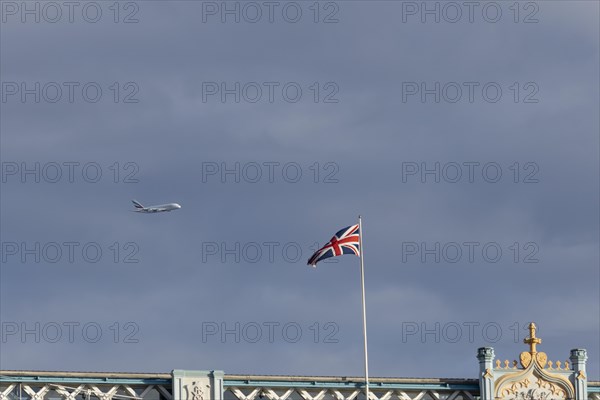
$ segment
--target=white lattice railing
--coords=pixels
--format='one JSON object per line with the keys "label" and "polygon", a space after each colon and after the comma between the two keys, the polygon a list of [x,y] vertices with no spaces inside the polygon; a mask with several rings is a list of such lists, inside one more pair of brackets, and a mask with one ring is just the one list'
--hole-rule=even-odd
{"label": "white lattice railing", "polygon": [[0,400],[173,400],[170,386],[166,385],[109,385],[83,384],[75,386],[70,386],[57,383],[35,384],[13,383],[0,386]]}
{"label": "white lattice railing", "polygon": [[[270,388],[245,388],[245,391],[237,387],[228,387],[226,393],[226,400],[228,391],[235,397],[231,400],[264,400],[265,396],[268,400],[358,400],[359,396],[363,396],[363,389],[346,390],[332,389],[312,389],[312,393],[307,388],[299,388],[281,389],[279,393]],[[461,390],[449,391],[442,393],[433,390],[409,391],[382,389],[375,388],[370,391],[370,400],[475,400],[475,397],[467,391]]]}

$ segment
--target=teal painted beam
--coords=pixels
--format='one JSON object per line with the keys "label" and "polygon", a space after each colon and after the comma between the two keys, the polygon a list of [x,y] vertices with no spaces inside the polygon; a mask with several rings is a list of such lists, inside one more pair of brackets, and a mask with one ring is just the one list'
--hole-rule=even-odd
{"label": "teal painted beam", "polygon": [[172,379],[153,379],[109,378],[63,377],[28,376],[10,376],[2,375],[0,378],[0,382],[5,383],[43,383],[66,384],[89,384],[140,385],[165,385],[170,387],[172,383]]}
{"label": "teal painted beam", "polygon": [[[237,380],[229,380],[225,379],[224,384],[225,388],[230,387],[242,387],[295,388],[352,389],[362,388],[365,384],[361,382],[339,382],[291,381],[259,381]],[[435,390],[444,391],[465,390],[471,392],[479,392],[479,384],[470,385],[462,384],[446,384],[442,383],[438,384],[425,383],[421,384],[395,383],[387,383],[369,382],[374,389],[378,388],[392,390]]]}
{"label": "teal painted beam", "polygon": [[[120,384],[125,385],[163,385],[169,387],[173,384],[171,379],[147,379],[111,378],[67,377],[22,376],[0,376],[0,382],[5,383],[43,383],[66,384],[112,384],[116,385]],[[224,387],[256,387],[279,388],[311,388],[334,389],[358,389],[363,387],[364,383],[355,381],[341,382],[290,381],[262,381],[234,380],[224,380]],[[479,388],[477,384],[470,385],[466,384],[423,383],[421,384],[372,382],[371,384],[374,389],[378,388],[390,390],[425,390],[448,391],[463,390],[471,392],[478,392]],[[590,387],[590,391],[597,392]]]}

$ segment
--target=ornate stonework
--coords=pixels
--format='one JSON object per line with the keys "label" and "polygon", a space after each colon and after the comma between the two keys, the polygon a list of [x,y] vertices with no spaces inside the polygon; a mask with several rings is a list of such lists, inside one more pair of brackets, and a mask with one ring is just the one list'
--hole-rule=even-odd
{"label": "ornate stonework", "polygon": [[184,385],[184,387],[186,390],[186,400],[208,400],[210,385],[205,383],[204,385],[197,381],[192,381],[192,383]]}
{"label": "ornate stonework", "polygon": [[[573,371],[557,370],[561,372],[551,372],[547,369],[545,369],[548,364],[548,358],[545,353],[537,351],[537,345],[542,343],[542,340],[536,336],[536,325],[532,322],[529,326],[530,334],[528,338],[524,339],[524,343],[530,346],[529,352],[521,352],[519,359],[523,369],[518,369],[514,372],[508,372],[497,379],[496,384],[495,398],[507,400],[570,400],[575,398],[575,390],[568,377]],[[560,361],[556,364],[560,366]]]}
{"label": "ornate stonework", "polygon": [[550,361],[545,353],[537,351],[537,345],[542,344],[542,339],[536,336],[537,326],[533,322],[529,326],[530,335],[523,342],[529,345],[529,350],[522,352],[519,356],[519,362],[514,362],[496,360],[494,369],[494,354],[492,348],[481,348],[478,353],[481,374],[480,378],[481,400],[582,400],[587,398],[587,382],[585,372],[586,351],[582,349],[575,349],[571,350],[570,362]]}
{"label": "ornate stonework", "polygon": [[175,400],[223,400],[223,373],[220,371],[193,371],[173,370],[173,396]]}
{"label": "ornate stonework", "polygon": [[532,376],[532,379],[526,378],[518,382],[514,382],[507,387],[502,388],[500,391],[500,398],[507,400],[565,400],[567,397],[567,393],[558,385]]}

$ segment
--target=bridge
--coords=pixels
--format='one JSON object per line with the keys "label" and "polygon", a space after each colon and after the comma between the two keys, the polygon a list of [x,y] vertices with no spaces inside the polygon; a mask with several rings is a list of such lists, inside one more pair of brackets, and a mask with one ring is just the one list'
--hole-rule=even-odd
{"label": "bridge", "polygon": [[[208,370],[204,371],[173,370],[169,373],[65,372],[0,370],[0,400],[365,400],[364,377],[228,375],[221,371]],[[586,373],[587,352],[583,349],[572,349],[568,361],[551,361],[545,353],[536,349],[542,340],[535,336],[535,326],[532,322],[530,326],[530,335],[524,342],[529,345],[529,350],[521,353],[516,361],[496,359],[493,347],[478,348],[476,357],[479,363],[479,372],[477,377],[463,379],[447,378],[370,378],[370,400],[600,400],[600,382],[588,381]]]}

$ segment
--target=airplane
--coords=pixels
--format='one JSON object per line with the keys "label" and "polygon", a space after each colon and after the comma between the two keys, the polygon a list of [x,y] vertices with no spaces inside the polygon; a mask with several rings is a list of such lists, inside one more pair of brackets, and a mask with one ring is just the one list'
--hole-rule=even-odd
{"label": "airplane", "polygon": [[136,210],[130,210],[134,212],[151,213],[170,211],[180,209],[181,207],[178,203],[171,203],[159,205],[144,207],[142,204],[135,200],[132,200]]}

